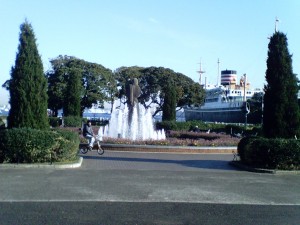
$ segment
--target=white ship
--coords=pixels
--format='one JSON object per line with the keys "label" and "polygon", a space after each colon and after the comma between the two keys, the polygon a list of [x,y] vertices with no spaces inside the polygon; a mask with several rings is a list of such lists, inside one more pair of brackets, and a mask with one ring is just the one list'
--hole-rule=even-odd
{"label": "white ship", "polygon": [[[202,85],[205,90],[205,95],[206,93],[204,104],[198,107],[194,106],[189,107],[185,107],[185,115],[186,121],[195,120],[200,120],[210,122],[238,123],[244,123],[246,119],[246,116],[249,112],[249,106],[246,102],[247,99],[252,98],[255,93],[259,93],[263,92],[259,89],[250,90],[250,85],[247,81],[246,75],[243,75],[240,79],[239,83],[237,83],[237,72],[234,70],[222,70],[221,73],[221,85],[208,85],[206,84]],[[201,83],[201,77],[200,80]]]}

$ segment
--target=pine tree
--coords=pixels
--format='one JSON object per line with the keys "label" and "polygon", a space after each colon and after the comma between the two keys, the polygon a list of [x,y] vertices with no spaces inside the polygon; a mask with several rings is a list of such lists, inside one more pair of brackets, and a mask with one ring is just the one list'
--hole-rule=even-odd
{"label": "pine tree", "polygon": [[280,32],[275,32],[273,36],[270,38],[268,54],[266,76],[265,76],[267,83],[264,88],[265,92],[264,98],[263,127],[264,135],[269,138],[294,138],[295,135],[299,135],[300,121],[299,107],[297,101],[297,95],[299,88],[297,84],[298,80],[292,69],[292,57],[289,53],[287,39],[286,35]]}
{"label": "pine tree", "polygon": [[174,82],[170,81],[168,81],[168,83],[165,89],[165,94],[163,106],[163,113],[162,120],[165,121],[176,121],[176,105],[177,101],[176,96],[176,92]]}
{"label": "pine tree", "polygon": [[77,69],[72,69],[69,74],[65,91],[64,100],[63,110],[64,112],[64,116],[77,116],[79,117],[81,113],[81,92],[82,88],[81,79],[81,72]]}
{"label": "pine tree", "polygon": [[47,113],[47,81],[44,75],[42,61],[37,48],[34,32],[31,24],[26,21],[20,26],[20,31],[18,51],[16,56],[15,65],[11,70],[11,78],[9,82],[10,101],[11,109],[8,118],[8,125],[10,128],[15,127],[25,127],[37,129],[45,129],[49,128]]}

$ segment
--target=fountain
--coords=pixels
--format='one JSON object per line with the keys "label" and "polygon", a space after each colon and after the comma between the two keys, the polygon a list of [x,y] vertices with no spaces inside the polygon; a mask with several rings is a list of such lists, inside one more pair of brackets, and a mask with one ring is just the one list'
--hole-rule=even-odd
{"label": "fountain", "polygon": [[134,77],[133,83],[129,84],[129,87],[127,93],[127,103],[123,109],[114,109],[111,115],[111,118],[108,126],[106,126],[102,132],[104,137],[119,138],[134,140],[160,140],[166,138],[164,130],[155,131],[151,113],[149,109],[145,109],[144,106],[138,103],[138,97],[141,91],[138,85],[138,80]]}

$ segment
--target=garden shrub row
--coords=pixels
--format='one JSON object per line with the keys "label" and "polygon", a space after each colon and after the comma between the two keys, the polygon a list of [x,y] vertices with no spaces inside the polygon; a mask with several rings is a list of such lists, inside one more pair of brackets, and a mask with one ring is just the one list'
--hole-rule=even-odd
{"label": "garden shrub row", "polygon": [[27,128],[15,128],[9,129],[0,130],[0,162],[17,163],[33,163],[56,162],[65,162],[72,161],[76,160],[78,151],[79,139],[78,134],[69,131],[61,130],[54,130],[44,131]]}
{"label": "garden shrub row", "polygon": [[214,133],[196,132],[180,131],[172,131],[168,132],[168,134],[169,139],[170,138],[187,139],[191,139],[198,140],[196,139],[212,140],[218,139],[222,137],[224,135],[220,134]]}
{"label": "garden shrub row", "polygon": [[63,118],[64,122],[64,126],[69,127],[81,127],[82,123],[82,119],[81,117],[71,116],[67,116],[69,117],[65,117]]}
{"label": "garden shrub row", "polygon": [[[49,123],[52,128],[58,127],[62,125],[62,122],[65,127],[81,127],[83,119],[80,117],[73,116],[69,116],[67,117],[63,117],[63,119],[61,118],[59,117],[49,117]],[[63,122],[61,121],[63,120]]]}
{"label": "garden shrub row", "polygon": [[191,121],[183,122],[167,121],[163,121],[161,122],[157,122],[156,125],[156,129],[160,130],[161,129],[168,130],[183,131],[181,130],[188,131],[195,130],[196,126],[201,130],[207,130],[213,128],[220,128],[224,127],[224,124],[217,124],[209,123],[205,123],[201,121]]}
{"label": "garden shrub row", "polygon": [[261,134],[261,128],[259,127],[252,126],[248,125],[246,129],[244,125],[227,124],[217,123],[206,123],[202,121],[192,121],[182,122],[168,121],[165,121],[161,122],[157,122],[156,125],[156,129],[160,130],[163,129],[166,131],[172,130],[173,131],[195,131],[196,129],[203,132],[210,130],[210,132],[220,133],[233,134],[242,134],[246,136],[249,135],[256,135]]}
{"label": "garden shrub row", "polygon": [[238,152],[240,156],[241,162],[248,165],[260,168],[273,169],[292,170],[296,170],[300,169],[300,140],[292,139],[271,139],[260,137],[245,137],[239,142],[238,147]]}
{"label": "garden shrub row", "polygon": [[[86,123],[87,121],[87,119],[85,118],[70,116],[63,118],[64,122],[64,127],[81,127],[82,125],[82,123]],[[56,117],[49,117],[49,122],[50,126],[54,128],[62,125],[62,118]],[[92,119],[91,118],[92,126],[104,126],[108,124],[108,120]]]}
{"label": "garden shrub row", "polygon": [[49,123],[51,127],[56,128],[54,127],[59,127],[62,123],[62,119],[58,117],[49,117]]}

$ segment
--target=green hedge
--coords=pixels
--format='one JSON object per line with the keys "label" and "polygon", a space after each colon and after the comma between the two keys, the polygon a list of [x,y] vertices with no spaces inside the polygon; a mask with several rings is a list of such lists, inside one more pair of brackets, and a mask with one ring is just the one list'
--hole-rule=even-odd
{"label": "green hedge", "polygon": [[259,137],[246,137],[241,140],[238,145],[238,152],[240,156],[241,162],[255,167],[271,169],[278,169],[287,170],[300,169],[300,140],[290,139],[270,139]]}
{"label": "green hedge", "polygon": [[156,129],[161,130],[159,129],[178,131],[193,131],[197,128],[201,131],[206,131],[210,130],[212,132],[220,133],[233,134],[254,135],[261,134],[261,128],[259,127],[252,126],[248,125],[246,129],[243,123],[241,126],[233,124],[211,123],[206,123],[202,121],[192,121],[182,122],[168,121],[164,121],[162,122],[157,122],[156,125]]}
{"label": "green hedge", "polygon": [[221,124],[205,123],[201,121],[191,121],[183,122],[167,121],[163,121],[161,122],[157,122],[156,125],[156,129],[172,130],[179,131],[191,131],[195,129],[196,127],[196,126],[201,130],[216,129],[220,128],[224,128],[225,124]]}
{"label": "green hedge", "polygon": [[209,140],[209,141],[219,139],[223,136],[222,135],[214,133],[197,132],[179,131],[170,131],[168,135],[168,137],[172,138],[185,139],[192,139],[196,140],[200,139]]}
{"label": "green hedge", "polygon": [[64,122],[64,126],[67,127],[81,127],[82,123],[82,119],[81,117],[71,116],[67,116],[69,117],[65,117],[63,118]]}
{"label": "green hedge", "polygon": [[71,131],[58,129],[51,131],[57,135],[59,136],[56,139],[56,140],[58,144],[57,148],[54,149],[53,153],[54,153],[52,157],[56,161],[54,162],[71,161],[76,160],[78,152],[78,148],[80,141],[78,133],[75,133]]}
{"label": "green hedge", "polygon": [[35,163],[71,161],[75,160],[77,157],[79,141],[79,137],[75,133],[68,131],[53,130],[51,131],[44,131],[26,128],[15,128],[11,129],[0,130],[0,162],[21,163]]}
{"label": "green hedge", "polygon": [[57,117],[49,117],[49,123],[51,127],[56,128],[54,127],[59,127],[61,124],[61,118]]}

